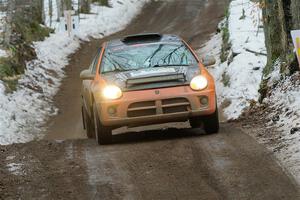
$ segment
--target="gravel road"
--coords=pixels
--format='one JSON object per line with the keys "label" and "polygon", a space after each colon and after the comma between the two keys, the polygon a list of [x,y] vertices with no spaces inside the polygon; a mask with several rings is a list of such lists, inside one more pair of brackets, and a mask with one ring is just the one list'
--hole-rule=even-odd
{"label": "gravel road", "polygon": [[189,126],[185,123],[175,124],[179,129],[172,129],[140,132],[145,128],[130,130],[120,130],[123,134],[114,135],[114,145],[98,146],[95,141],[86,139],[82,126],[80,110],[80,85],[79,74],[81,70],[88,66],[90,61],[98,46],[105,40],[128,34],[144,32],[157,32],[178,34],[188,41],[195,48],[199,48],[216,29],[217,24],[222,18],[227,2],[216,0],[171,0],[167,1],[153,1],[147,5],[143,11],[125,30],[101,40],[92,40],[88,43],[84,43],[79,51],[70,57],[70,64],[66,69],[67,76],[64,80],[60,91],[55,98],[56,105],[60,108],[60,114],[49,121],[46,140],[6,146],[0,146],[0,199],[209,199],[262,199],[267,200],[282,199],[293,200],[300,199],[299,188],[289,174],[283,170],[270,152],[241,130],[237,123],[223,123],[219,134],[205,135],[201,129],[183,129]]}

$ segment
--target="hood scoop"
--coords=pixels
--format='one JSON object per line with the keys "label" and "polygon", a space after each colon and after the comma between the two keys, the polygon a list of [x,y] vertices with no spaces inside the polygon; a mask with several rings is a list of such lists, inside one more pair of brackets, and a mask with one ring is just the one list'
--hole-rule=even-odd
{"label": "hood scoop", "polygon": [[136,85],[149,84],[161,82],[174,82],[174,81],[178,82],[182,82],[182,83],[186,82],[186,77],[184,73],[175,73],[171,74],[160,75],[150,76],[141,76],[134,78],[130,78],[126,80],[126,88],[129,88]]}
{"label": "hood scoop", "polygon": [[200,73],[199,68],[196,64],[195,66],[170,67],[152,68],[129,71],[110,73],[103,75],[103,78],[110,84],[116,85],[121,88],[122,91],[131,91],[152,89],[159,88],[175,87],[178,86],[188,85],[194,76]]}

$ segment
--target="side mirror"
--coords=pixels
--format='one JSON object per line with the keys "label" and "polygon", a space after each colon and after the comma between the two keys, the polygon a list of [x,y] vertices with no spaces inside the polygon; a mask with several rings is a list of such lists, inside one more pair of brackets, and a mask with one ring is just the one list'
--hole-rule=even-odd
{"label": "side mirror", "polygon": [[83,70],[80,74],[80,79],[83,80],[93,80],[95,76],[96,75],[92,74],[90,70]]}
{"label": "side mirror", "polygon": [[214,56],[204,56],[206,57],[202,58],[202,64],[205,66],[210,66],[216,64],[216,58],[215,60]]}

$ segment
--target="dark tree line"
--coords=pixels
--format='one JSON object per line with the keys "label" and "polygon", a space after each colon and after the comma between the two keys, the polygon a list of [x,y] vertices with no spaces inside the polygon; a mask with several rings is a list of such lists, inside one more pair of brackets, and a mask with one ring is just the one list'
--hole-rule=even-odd
{"label": "dark tree line", "polygon": [[264,0],[260,3],[263,9],[263,16],[265,31],[266,41],[266,45],[268,53],[268,64],[265,70],[266,75],[267,74],[272,71],[272,66],[276,60],[276,59],[280,58],[283,63],[281,68],[282,72],[288,73],[292,73],[296,70],[299,69],[297,61],[293,51],[294,48],[292,42],[290,31],[296,29],[300,29],[300,0]]}
{"label": "dark tree line", "polygon": [[278,60],[280,64],[280,73],[283,75],[290,75],[299,69],[299,65],[296,54],[294,52],[294,47],[290,32],[292,30],[296,29],[300,29],[300,0],[260,0],[260,4],[263,12],[263,17],[265,36],[265,40],[267,51],[267,55],[268,61],[266,66],[264,69],[264,73],[263,78],[260,89],[260,102],[264,99],[270,90],[271,89],[268,83],[268,76],[274,69],[274,65]]}

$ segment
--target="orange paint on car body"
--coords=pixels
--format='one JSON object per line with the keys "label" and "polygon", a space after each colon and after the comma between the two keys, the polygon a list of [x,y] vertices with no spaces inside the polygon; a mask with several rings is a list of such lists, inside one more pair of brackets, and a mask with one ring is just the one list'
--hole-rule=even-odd
{"label": "orange paint on car body", "polygon": [[198,91],[193,90],[189,85],[184,85],[168,87],[158,87],[151,89],[147,89],[128,91],[123,91],[121,98],[114,100],[110,100],[103,98],[102,92],[104,87],[108,84],[101,74],[101,63],[107,44],[107,43],[102,44],[102,49],[99,56],[96,68],[96,74],[93,80],[92,79],[89,86],[90,96],[90,100],[83,95],[83,99],[85,108],[90,115],[92,115],[93,106],[96,106],[97,115],[99,116],[100,123],[105,127],[113,127],[115,128],[125,126],[139,126],[153,124],[157,124],[180,121],[186,121],[192,118],[204,116],[209,116],[217,112],[217,106],[215,84],[212,76],[206,69],[193,50],[186,42],[182,41],[192,53],[197,60],[200,73],[203,76],[207,79],[208,84],[205,89]]}

